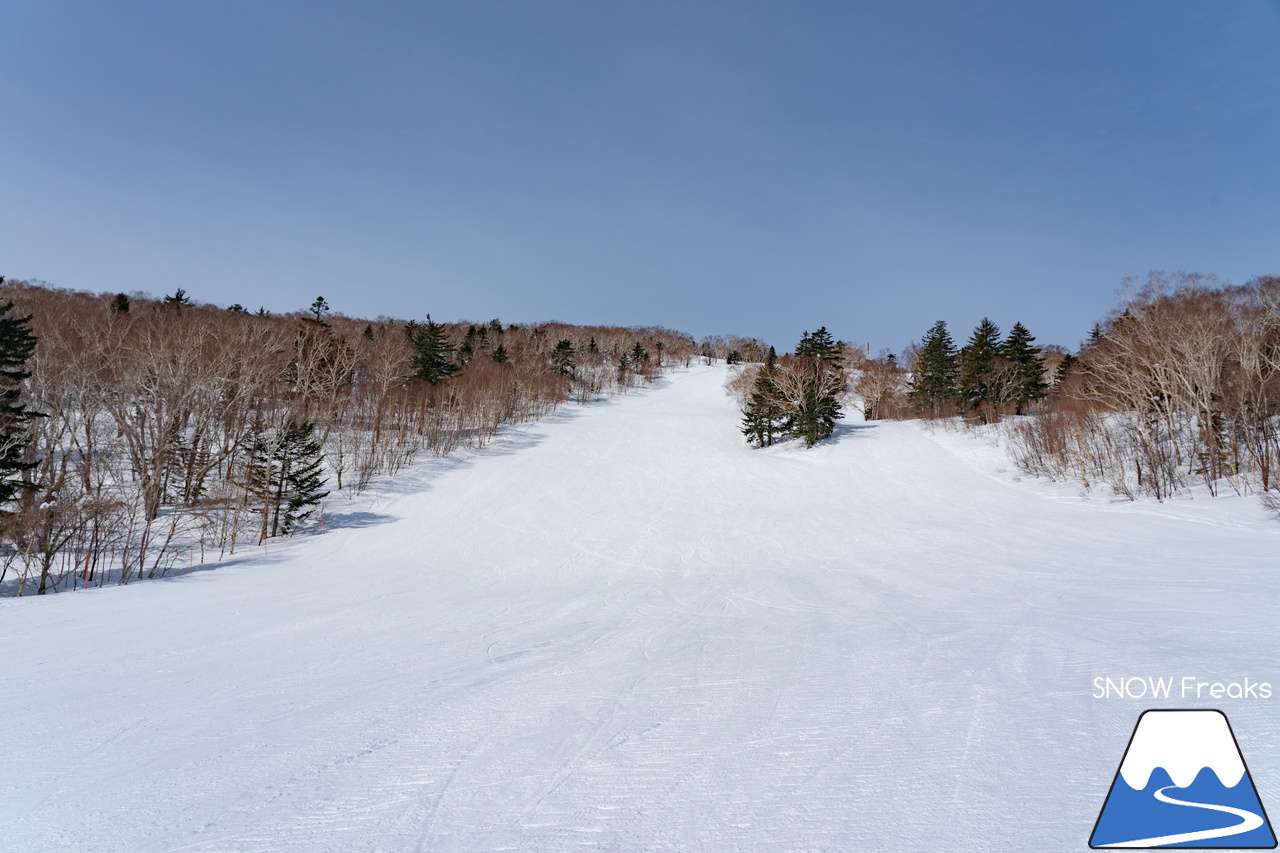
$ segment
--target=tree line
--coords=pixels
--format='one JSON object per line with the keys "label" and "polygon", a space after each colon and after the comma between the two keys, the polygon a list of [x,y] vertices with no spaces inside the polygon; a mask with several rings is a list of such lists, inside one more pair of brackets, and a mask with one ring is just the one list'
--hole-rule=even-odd
{"label": "tree line", "polygon": [[1091,488],[1103,484],[1121,497],[1151,496],[1160,499],[1187,493],[1197,482],[1212,495],[1227,489],[1241,495],[1260,492],[1266,505],[1280,514],[1280,431],[1280,276],[1259,276],[1235,287],[1201,274],[1152,272],[1144,281],[1126,280],[1119,306],[1095,326],[1076,354],[1057,346],[1040,347],[1020,322],[1005,337],[988,318],[978,324],[963,347],[957,347],[943,321],[938,321],[898,359],[890,353],[857,362],[852,387],[867,418],[944,418],[960,416],[973,423],[999,423],[1017,464],[1026,472],[1059,480],[1076,480]]}
{"label": "tree line", "polygon": [[[860,410],[866,420],[947,417],[962,414],[982,422],[994,422],[1003,414],[1021,414],[1043,399],[1050,385],[1045,379],[1048,369],[1055,368],[1065,352],[1057,346],[1046,352],[1034,346],[1035,339],[1020,322],[1003,339],[997,326],[985,317],[964,347],[956,348],[944,321],[937,321],[921,342],[907,348],[902,363],[895,354],[886,351],[874,358],[834,340],[824,326],[812,335],[806,331],[794,353],[779,358],[773,348],[761,344],[750,352],[761,362],[747,367],[731,378],[729,386],[740,402],[743,414],[742,432],[750,443],[764,448],[780,438],[801,437],[810,446],[832,434],[844,400]],[[715,352],[735,351],[721,345]]]}
{"label": "tree line", "polygon": [[1078,355],[1066,360],[1042,415],[1014,425],[1009,433],[1016,459],[1025,470],[1048,477],[1108,485],[1116,494],[1128,497],[1147,495],[1161,499],[1185,492],[1196,482],[1215,495],[1225,488],[1242,495],[1258,490],[1273,509],[1280,509],[1274,495],[1280,463],[1280,276],[1259,276],[1240,286],[1225,286],[1209,275],[1155,273],[1144,282],[1128,281],[1121,305],[1094,328]]}
{"label": "tree line", "polygon": [[688,365],[701,351],[692,337],[666,329],[536,324],[407,322],[383,317],[371,321],[338,315],[321,296],[306,310],[280,315],[196,303],[182,290],[158,300],[142,294],[94,294],[0,279],[0,367],[0,583],[16,595],[158,576],[191,559],[221,558],[237,548],[315,524],[318,503],[331,492],[354,496],[382,476],[394,475],[422,452],[447,453],[461,446],[483,447],[503,425],[540,418],[569,400],[587,403],[652,380],[672,364]]}
{"label": "tree line", "polygon": [[963,348],[957,349],[943,320],[937,321],[913,351],[908,396],[916,412],[924,416],[937,417],[962,414],[985,423],[996,421],[1003,414],[1021,414],[1044,397],[1048,389],[1040,350],[1033,346],[1035,339],[1020,322],[1014,324],[1008,335],[1002,339],[999,327],[988,318],[983,318]]}
{"label": "tree line", "polygon": [[705,336],[700,343],[700,354],[708,365],[718,360],[722,360],[729,365],[755,363],[762,363],[771,349],[767,343],[759,339],[732,335]]}

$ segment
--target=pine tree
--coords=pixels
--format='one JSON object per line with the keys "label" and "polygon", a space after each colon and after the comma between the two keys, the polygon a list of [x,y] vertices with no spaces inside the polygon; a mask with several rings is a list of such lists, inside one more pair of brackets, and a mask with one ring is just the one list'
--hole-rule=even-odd
{"label": "pine tree", "polygon": [[249,491],[261,505],[261,539],[292,533],[299,524],[313,514],[317,505],[330,493],[323,490],[325,483],[321,446],[310,421],[290,421],[270,439],[260,425],[252,431],[249,442],[250,464]]}
{"label": "pine tree", "polygon": [[14,307],[13,302],[8,302],[0,307],[0,505],[6,504],[31,485],[23,481],[24,475],[37,465],[36,461],[27,459],[27,451],[30,441],[28,430],[29,422],[40,414],[27,408],[22,399],[22,383],[31,376],[27,366],[35,351],[37,339],[30,329],[30,315],[23,317],[8,316]]}
{"label": "pine tree", "polygon": [[794,354],[799,357],[815,357],[827,353],[834,344],[829,332],[823,326],[813,333],[807,331],[803,332],[800,342],[796,346]]}
{"label": "pine tree", "polygon": [[506,348],[501,342],[497,347],[493,349],[490,356],[492,360],[497,363],[504,363],[508,362],[509,358]]}
{"label": "pine tree", "polygon": [[815,333],[804,332],[801,340],[795,349],[795,356],[802,357],[815,358],[825,362],[843,366],[843,344],[835,341],[823,325]]}
{"label": "pine tree", "polygon": [[957,400],[963,409],[980,413],[985,404],[992,402],[993,398],[992,388],[997,361],[1001,353],[1000,329],[989,319],[984,317],[972,334],[970,340],[958,355],[959,373]]}
{"label": "pine tree", "polygon": [[177,309],[191,305],[191,300],[187,297],[184,289],[178,288],[174,294],[163,296],[163,305]]}
{"label": "pine tree", "polygon": [[564,376],[572,376],[576,368],[575,355],[575,350],[570,340],[564,339],[558,342],[551,356],[551,366],[555,373]]}
{"label": "pine tree", "polygon": [[1073,368],[1080,364],[1080,360],[1070,353],[1067,353],[1059,364],[1055,373],[1052,385],[1056,388],[1061,387],[1062,384],[1069,375]]}
{"label": "pine tree", "polygon": [[1035,339],[1021,323],[1017,321],[1000,348],[1000,355],[1016,367],[1018,389],[1016,399],[1016,414],[1022,414],[1031,403],[1043,398],[1047,390],[1047,386],[1044,380],[1044,367],[1039,354],[1039,349],[1033,346]]}
{"label": "pine tree", "polygon": [[785,434],[791,425],[777,391],[774,381],[776,370],[776,352],[771,346],[764,364],[758,373],[744,413],[742,431],[748,440],[760,447],[772,445],[775,436]]}
{"label": "pine tree", "polygon": [[416,377],[435,385],[456,373],[460,369],[452,360],[454,346],[448,342],[443,325],[433,322],[428,313],[425,324],[421,325],[411,322],[406,326],[406,333],[417,351],[413,360]]}
{"label": "pine tree", "polygon": [[125,293],[121,292],[116,294],[112,301],[112,310],[116,313],[129,313],[130,309],[130,302],[129,298]]}
{"label": "pine tree", "polygon": [[824,326],[811,335],[806,330],[795,350],[795,363],[789,368],[799,379],[799,394],[792,401],[788,431],[802,438],[809,447],[834,433],[835,422],[844,416],[837,395],[846,389],[843,368],[843,345],[835,341]]}
{"label": "pine tree", "polygon": [[482,351],[482,339],[480,331],[475,325],[470,325],[458,350],[458,363],[464,365],[472,360],[478,353]]}
{"label": "pine tree", "polygon": [[291,533],[302,522],[313,514],[320,503],[329,493],[324,487],[326,482],[321,445],[314,433],[314,423],[304,422],[300,424],[290,423],[282,449],[292,454],[281,453],[282,467],[288,467],[287,481],[289,493],[280,532],[284,534]]}
{"label": "pine tree", "polygon": [[[789,432],[802,438],[807,445],[811,446],[828,437],[834,432],[835,422],[844,416],[835,393],[826,390],[820,378],[815,375],[807,383],[804,395],[792,415]],[[810,368],[815,374],[822,368],[815,366]]]}
{"label": "pine tree", "polygon": [[938,320],[924,337],[918,353],[916,367],[910,386],[909,396],[918,413],[922,414],[941,415],[953,405],[957,392],[957,352],[944,321]]}
{"label": "pine tree", "polygon": [[330,312],[330,308],[327,302],[323,296],[318,296],[309,307],[309,312],[314,315],[314,322],[324,324],[324,316]]}

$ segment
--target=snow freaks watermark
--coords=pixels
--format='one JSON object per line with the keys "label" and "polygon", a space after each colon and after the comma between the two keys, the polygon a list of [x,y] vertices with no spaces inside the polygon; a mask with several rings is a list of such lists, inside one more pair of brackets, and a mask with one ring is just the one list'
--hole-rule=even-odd
{"label": "snow freaks watermark", "polygon": [[1168,699],[1205,700],[1238,699],[1255,700],[1272,698],[1273,692],[1271,683],[1255,681],[1247,677],[1231,682],[1203,680],[1194,676],[1170,677],[1144,676],[1124,676],[1116,678],[1099,676],[1093,679],[1093,699],[1128,699],[1133,700]]}
{"label": "snow freaks watermark", "polygon": [[1149,709],[1140,716],[1088,841],[1091,848],[1155,848],[1166,847],[1275,849],[1277,840],[1226,715],[1215,709]]}

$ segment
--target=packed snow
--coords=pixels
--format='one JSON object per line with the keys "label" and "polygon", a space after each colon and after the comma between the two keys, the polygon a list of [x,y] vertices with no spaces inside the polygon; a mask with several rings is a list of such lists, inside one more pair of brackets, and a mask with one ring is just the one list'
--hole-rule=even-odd
{"label": "packed snow", "polygon": [[298,538],[161,581],[0,602],[0,849],[11,851],[818,851],[1084,850],[1139,713],[1150,707],[1219,707],[1228,715],[1263,803],[1280,810],[1280,698],[1095,698],[1097,677],[1279,682],[1280,526],[1250,498],[1124,503],[1019,476],[988,441],[915,423],[842,422],[832,440],[816,447],[747,448],[721,366],[698,366],[607,403],[566,409],[536,424],[508,429],[486,450],[427,460],[359,502],[331,501],[325,534]]}

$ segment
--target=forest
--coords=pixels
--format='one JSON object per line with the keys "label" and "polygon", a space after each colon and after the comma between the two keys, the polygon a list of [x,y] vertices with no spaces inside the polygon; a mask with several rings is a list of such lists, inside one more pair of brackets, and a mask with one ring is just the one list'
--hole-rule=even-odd
{"label": "forest", "polygon": [[1197,483],[1212,496],[1227,490],[1240,495],[1262,492],[1264,505],[1277,510],[1274,492],[1280,455],[1280,277],[1262,276],[1236,286],[1223,285],[1210,276],[1153,274],[1144,282],[1130,282],[1121,305],[1093,330],[1079,352],[1059,372],[1058,381],[1039,416],[1012,424],[1008,432],[1014,458],[1025,471],[1057,479],[1075,479],[1087,485],[1105,484],[1114,494],[1128,498],[1144,495],[1160,499],[1189,494]]}
{"label": "forest", "polygon": [[195,302],[181,290],[166,296],[79,293],[32,282],[0,281],[0,591],[21,596],[150,578],[322,525],[325,502],[361,493],[380,477],[393,476],[422,453],[446,454],[460,447],[483,447],[505,425],[535,420],[571,401],[587,405],[698,359],[735,365],[728,386],[740,403],[744,438],[760,448],[791,437],[811,446],[831,436],[846,407],[858,408],[867,420],[920,418],[995,428],[1023,471],[1057,480],[1073,480],[1124,498],[1255,492],[1276,512],[1280,454],[1280,277],[1261,276],[1235,287],[1204,275],[1151,273],[1145,281],[1127,281],[1119,304],[1073,353],[1060,346],[1037,346],[1029,329],[1016,322],[1006,335],[987,317],[959,347],[942,320],[901,353],[871,357],[819,328],[782,357],[759,339],[728,336],[695,339],[666,328],[451,322],[356,319],[333,311],[322,296],[305,309],[282,315]]}
{"label": "forest", "polygon": [[[1102,486],[1121,498],[1189,496],[1200,488],[1209,495],[1261,493],[1263,505],[1280,514],[1277,477],[1280,459],[1280,276],[1258,276],[1241,285],[1227,285],[1207,275],[1153,272],[1144,280],[1126,280],[1118,306],[1093,328],[1076,353],[1055,345],[1038,347],[1028,328],[1016,322],[1007,335],[985,317],[962,346],[956,345],[944,321],[938,321],[899,357],[887,352],[873,359],[848,346],[846,371],[827,380],[832,389],[850,389],[840,397],[861,410],[867,420],[920,418],[996,428],[1019,467],[1028,473],[1060,481],[1078,481],[1088,489]],[[753,413],[771,411],[793,419],[797,410],[766,376],[791,372],[804,360],[789,356],[743,369],[730,384],[742,405],[748,438],[763,447],[774,435],[751,428]]]}
{"label": "forest", "polygon": [[5,512],[0,517],[0,590],[17,595],[130,582],[234,554],[237,548],[320,526],[323,501],[353,495],[410,464],[418,454],[484,446],[502,426],[541,418],[569,401],[587,404],[651,381],[673,365],[688,365],[704,351],[691,336],[665,329],[570,325],[561,323],[514,324],[354,319],[334,312],[321,296],[308,309],[281,315],[201,304],[180,290],[157,300],[144,294],[95,294],[0,278],[0,336],[8,343],[0,353],[0,470]]}

